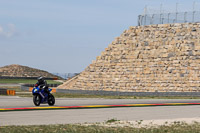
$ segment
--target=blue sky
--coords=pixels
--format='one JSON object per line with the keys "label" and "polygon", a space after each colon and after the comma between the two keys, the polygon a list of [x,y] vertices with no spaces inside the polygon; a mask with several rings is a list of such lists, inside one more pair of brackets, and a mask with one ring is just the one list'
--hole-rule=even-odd
{"label": "blue sky", "polygon": [[[18,64],[40,69],[55,73],[74,73],[83,71],[107,46],[125,30],[132,26],[137,26],[137,16],[143,13],[145,5],[151,10],[155,10],[159,12],[160,6],[162,4],[163,9],[169,11],[175,11],[176,3],[178,3],[178,10],[184,10],[185,11],[192,10],[193,1],[187,0],[0,0],[0,67],[12,64]],[[199,10],[198,5],[200,8],[200,1],[196,0],[195,9]]]}

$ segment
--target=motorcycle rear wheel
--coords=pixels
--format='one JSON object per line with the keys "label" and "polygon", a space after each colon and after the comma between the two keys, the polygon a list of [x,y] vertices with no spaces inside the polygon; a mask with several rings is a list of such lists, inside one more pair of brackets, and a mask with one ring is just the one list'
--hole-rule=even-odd
{"label": "motorcycle rear wheel", "polygon": [[48,102],[49,106],[53,106],[55,103],[55,99],[53,95],[51,94],[49,94],[48,98]]}
{"label": "motorcycle rear wheel", "polygon": [[36,106],[40,106],[41,100],[41,99],[40,95],[34,95],[33,97],[33,101],[35,105]]}

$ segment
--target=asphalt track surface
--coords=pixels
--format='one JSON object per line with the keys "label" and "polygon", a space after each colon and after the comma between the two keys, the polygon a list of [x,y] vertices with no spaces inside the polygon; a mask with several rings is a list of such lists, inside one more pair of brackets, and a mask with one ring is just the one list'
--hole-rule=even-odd
{"label": "asphalt track surface", "polygon": [[[200,105],[191,105],[187,106],[163,106],[141,107],[136,107],[102,108],[79,109],[61,110],[43,110],[21,111],[0,112],[0,125],[30,125],[53,124],[60,124],[79,123],[83,123],[87,122],[89,123],[98,122],[102,122],[114,118],[120,120],[134,121],[137,120],[153,120],[164,119],[185,118],[189,118],[200,117]],[[99,99],[77,98],[57,98],[55,106],[73,106],[96,105],[110,105],[133,104],[143,104],[176,103],[200,103],[200,100],[196,99]],[[35,107],[32,101],[32,98],[22,98],[15,96],[0,96],[0,108],[16,108],[31,107]],[[48,104],[42,104],[41,107],[48,107]]]}

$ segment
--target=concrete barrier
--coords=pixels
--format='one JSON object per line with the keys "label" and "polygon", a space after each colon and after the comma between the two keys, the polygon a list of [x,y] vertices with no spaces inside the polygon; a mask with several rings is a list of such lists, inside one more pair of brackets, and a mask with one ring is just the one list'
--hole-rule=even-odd
{"label": "concrete barrier", "polygon": [[7,89],[0,88],[0,95],[7,95]]}

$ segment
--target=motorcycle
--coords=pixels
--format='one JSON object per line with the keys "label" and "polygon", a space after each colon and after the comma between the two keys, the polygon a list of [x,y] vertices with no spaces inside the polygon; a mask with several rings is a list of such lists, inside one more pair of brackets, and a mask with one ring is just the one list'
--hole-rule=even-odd
{"label": "motorcycle", "polygon": [[55,104],[55,100],[54,96],[50,93],[52,90],[53,89],[48,88],[48,92],[44,92],[46,91],[43,89],[38,88],[40,87],[34,87],[32,91],[33,97],[33,102],[35,105],[36,106],[40,106],[41,103],[47,103],[50,105],[48,106],[53,106]]}

